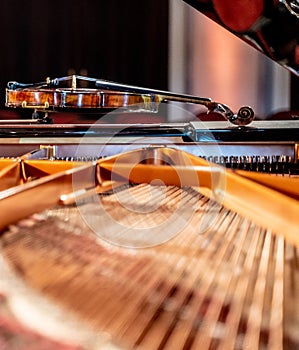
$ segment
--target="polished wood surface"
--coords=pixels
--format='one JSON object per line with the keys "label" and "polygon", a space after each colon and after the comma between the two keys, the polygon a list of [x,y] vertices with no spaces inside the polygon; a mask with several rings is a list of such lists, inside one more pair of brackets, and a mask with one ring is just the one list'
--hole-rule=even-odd
{"label": "polished wood surface", "polygon": [[[98,109],[102,108],[107,109],[125,107],[136,104],[144,104],[147,102],[146,96],[139,94],[128,93],[115,91],[105,91],[94,89],[84,89],[80,88],[74,89],[70,88],[58,89],[35,89],[12,90],[7,90],[7,100],[6,104],[8,107],[31,108],[50,108],[54,109],[59,108],[86,108],[90,109],[93,108]],[[155,99],[158,101],[158,95]]]}

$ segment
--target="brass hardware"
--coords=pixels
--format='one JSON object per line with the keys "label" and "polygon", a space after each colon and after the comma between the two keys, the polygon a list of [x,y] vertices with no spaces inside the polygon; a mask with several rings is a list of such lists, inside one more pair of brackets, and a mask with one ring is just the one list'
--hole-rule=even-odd
{"label": "brass hardware", "polygon": [[299,144],[297,143],[296,142],[294,149],[294,163],[297,164],[298,164],[299,160]]}
{"label": "brass hardware", "polygon": [[51,145],[40,145],[40,149],[42,149],[46,150],[46,158],[50,160],[56,158],[56,147]]}

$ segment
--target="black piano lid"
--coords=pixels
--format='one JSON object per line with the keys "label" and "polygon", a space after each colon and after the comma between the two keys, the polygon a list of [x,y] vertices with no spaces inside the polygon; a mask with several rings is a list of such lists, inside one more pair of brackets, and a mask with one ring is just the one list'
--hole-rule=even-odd
{"label": "black piano lid", "polygon": [[12,138],[37,137],[41,138],[46,137],[62,137],[66,138],[75,137],[151,137],[188,137],[190,133],[189,129],[185,123],[177,124],[108,124],[50,124],[14,125],[12,124],[0,125],[0,137],[7,138]]}
{"label": "black piano lid", "polygon": [[245,127],[237,127],[231,126],[231,124],[227,122],[190,122],[189,127],[190,135],[190,139],[196,142],[271,142],[295,142],[299,140],[299,120],[290,120],[272,121],[268,120],[266,121],[255,121]]}
{"label": "black piano lid", "polygon": [[254,121],[248,126],[239,127],[233,126],[230,122],[222,121],[215,122],[209,121],[207,122],[197,121],[186,123],[136,124],[62,124],[58,125],[52,124],[24,125],[2,125],[0,128],[0,137],[6,138],[41,137],[62,137],[66,138],[75,137],[156,137],[166,137],[168,138],[181,137],[183,141],[188,142],[208,143],[223,142],[298,142],[299,138],[299,120],[274,121]]}

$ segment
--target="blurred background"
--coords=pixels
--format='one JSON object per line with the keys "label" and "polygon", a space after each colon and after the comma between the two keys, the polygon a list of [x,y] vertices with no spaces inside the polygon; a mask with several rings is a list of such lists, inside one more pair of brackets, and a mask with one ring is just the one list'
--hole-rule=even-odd
{"label": "blurred background", "polygon": [[[226,104],[236,111],[241,105],[251,105],[262,120],[281,110],[299,110],[298,85],[298,78],[291,77],[290,73],[238,39],[185,3],[181,0],[111,0],[107,1],[99,0],[32,0],[28,2],[17,0],[2,0],[0,16],[1,35],[0,40],[1,49],[0,62],[0,109],[4,109],[5,99],[5,88],[8,81],[16,81],[26,83],[44,81],[46,77],[55,78],[75,74],[111,80],[123,83],[208,97]],[[175,115],[171,118],[180,120],[181,116]]]}

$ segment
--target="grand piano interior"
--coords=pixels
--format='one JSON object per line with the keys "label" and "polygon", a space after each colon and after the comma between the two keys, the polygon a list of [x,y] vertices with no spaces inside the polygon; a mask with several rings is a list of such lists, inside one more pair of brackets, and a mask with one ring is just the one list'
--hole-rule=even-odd
{"label": "grand piano interior", "polygon": [[[135,18],[143,34],[157,39],[140,44],[138,55],[147,55],[149,44],[160,45],[160,53],[145,59],[138,67],[143,84],[138,84],[138,72],[129,79],[130,71],[123,63],[120,68],[103,59],[104,72],[95,68],[95,56],[91,57],[91,69],[64,70],[65,65],[76,65],[82,53],[76,51],[72,59],[65,53],[57,66],[58,75],[47,78],[56,65],[44,73],[45,79],[34,78],[33,67],[7,78],[3,90],[0,126],[0,270],[0,349],[299,349],[299,303],[299,192],[298,188],[299,156],[298,86],[299,64],[299,1],[242,1],[190,0],[181,3],[196,16],[205,16],[235,35],[263,57],[268,57],[293,77],[289,79],[289,108],[263,115],[247,104],[231,107],[227,101],[168,91],[165,70],[167,66],[166,39],[169,27],[165,20],[180,1],[161,1],[161,8],[149,1],[132,3],[118,18]],[[90,19],[90,29],[104,25],[119,4],[112,0],[109,5],[91,1],[83,4],[74,0],[72,9],[62,6],[62,11],[83,15],[77,32],[90,34],[84,20]],[[53,28],[49,16],[55,12],[54,2],[48,2],[48,13],[31,28]],[[131,36],[123,52],[138,50],[138,40]],[[67,38],[73,18],[57,24]],[[153,57],[162,61],[153,82],[153,66],[147,61]],[[140,8],[140,16],[127,17],[133,3]],[[96,22],[92,8],[101,9],[102,24]],[[20,34],[23,27],[15,22],[11,29]],[[14,65],[3,59],[2,70]],[[149,19],[156,18],[157,31],[153,29]],[[128,84],[114,82],[120,79],[128,77]],[[88,67],[88,56],[82,60]],[[5,9],[9,9],[9,2],[4,2]],[[194,40],[191,45],[202,45]]]}

